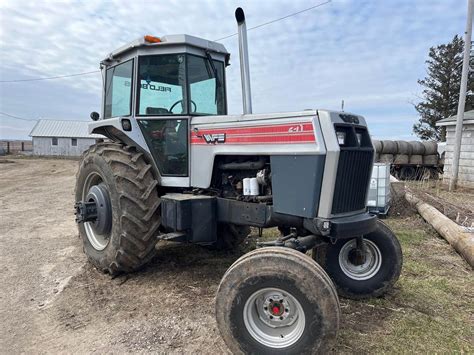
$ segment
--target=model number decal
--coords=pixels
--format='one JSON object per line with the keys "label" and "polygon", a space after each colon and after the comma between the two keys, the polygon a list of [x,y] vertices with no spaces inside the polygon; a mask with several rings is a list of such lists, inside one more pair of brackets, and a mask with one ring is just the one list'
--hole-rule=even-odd
{"label": "model number decal", "polygon": [[302,124],[298,124],[300,125],[294,125],[296,126],[289,127],[288,131],[289,133],[298,132],[303,132],[304,128]]}

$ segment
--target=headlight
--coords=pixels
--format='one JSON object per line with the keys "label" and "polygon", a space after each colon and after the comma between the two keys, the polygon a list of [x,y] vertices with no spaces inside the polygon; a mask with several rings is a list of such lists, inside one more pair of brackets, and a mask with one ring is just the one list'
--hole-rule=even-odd
{"label": "headlight", "polygon": [[345,144],[346,136],[346,132],[339,131],[337,132],[336,133],[336,134],[338,142],[339,145],[343,145]]}

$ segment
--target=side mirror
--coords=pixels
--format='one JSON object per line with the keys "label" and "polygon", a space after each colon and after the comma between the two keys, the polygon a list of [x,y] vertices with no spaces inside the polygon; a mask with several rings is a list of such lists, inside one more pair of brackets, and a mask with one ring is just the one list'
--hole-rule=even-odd
{"label": "side mirror", "polygon": [[99,113],[95,112],[94,110],[92,113],[91,111],[90,117],[93,121],[97,121],[100,118]]}

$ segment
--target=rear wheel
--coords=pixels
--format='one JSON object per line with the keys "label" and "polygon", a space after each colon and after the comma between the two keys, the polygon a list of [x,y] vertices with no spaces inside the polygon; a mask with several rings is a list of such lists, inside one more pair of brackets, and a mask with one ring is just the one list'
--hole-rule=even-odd
{"label": "rear wheel", "polygon": [[313,257],[326,271],[334,282],[340,295],[347,298],[358,299],[381,296],[391,289],[401,273],[402,261],[402,252],[401,247],[394,233],[381,221],[377,221],[377,229],[363,237],[363,252],[362,256],[357,249],[357,238],[339,240],[334,244],[326,244],[313,250]]}
{"label": "rear wheel", "polygon": [[99,217],[96,222],[87,222],[78,224],[79,233],[83,241],[84,250],[90,262],[100,270],[114,275],[123,272],[130,272],[139,268],[152,258],[155,252],[156,237],[160,223],[160,200],[156,189],[157,183],[152,174],[150,165],[145,162],[143,154],[138,152],[133,148],[114,143],[102,143],[91,146],[89,150],[84,153],[77,175],[75,195],[76,202],[96,202]]}
{"label": "rear wheel", "polygon": [[219,223],[217,231],[217,240],[215,244],[212,248],[219,250],[233,250],[237,248],[241,244],[242,244],[249,234],[251,230],[249,226],[244,226],[232,224],[224,223]]}
{"label": "rear wheel", "polygon": [[291,249],[276,247],[269,247],[255,250],[241,257],[228,269],[220,283],[216,297],[216,315],[218,327],[225,342],[233,353],[282,354],[304,354],[324,352],[331,348],[335,340],[339,324],[340,312],[338,297],[332,281],[320,266],[304,254]]}

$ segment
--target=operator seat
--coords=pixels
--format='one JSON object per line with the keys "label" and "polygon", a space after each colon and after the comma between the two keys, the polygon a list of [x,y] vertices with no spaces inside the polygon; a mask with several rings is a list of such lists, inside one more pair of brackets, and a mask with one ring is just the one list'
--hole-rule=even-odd
{"label": "operator seat", "polygon": [[185,120],[182,120],[178,129],[177,134],[177,138],[179,143],[183,144],[184,148],[183,150],[186,151],[188,135],[188,128]]}
{"label": "operator seat", "polygon": [[161,115],[170,113],[166,108],[158,107],[146,107],[146,115]]}

